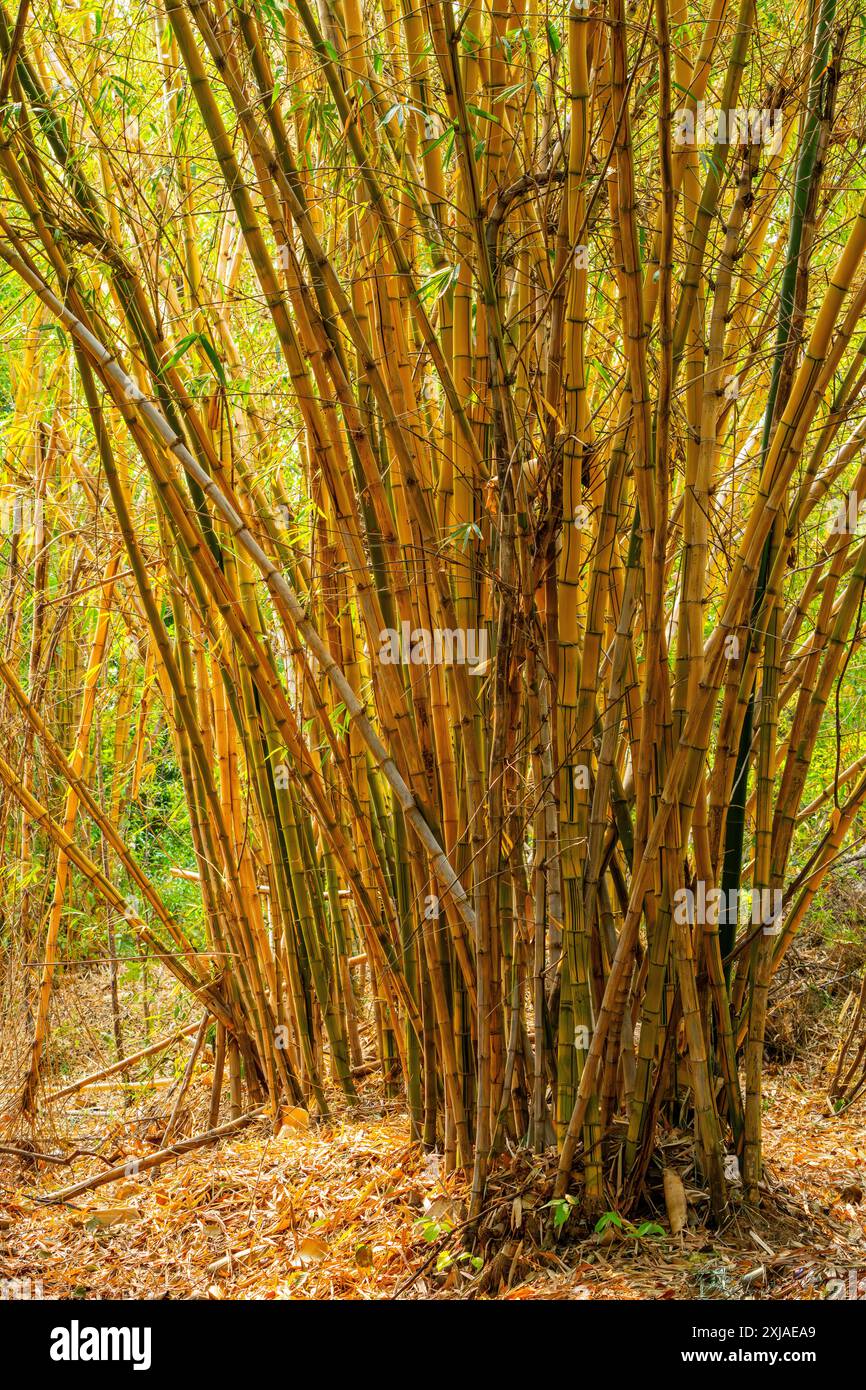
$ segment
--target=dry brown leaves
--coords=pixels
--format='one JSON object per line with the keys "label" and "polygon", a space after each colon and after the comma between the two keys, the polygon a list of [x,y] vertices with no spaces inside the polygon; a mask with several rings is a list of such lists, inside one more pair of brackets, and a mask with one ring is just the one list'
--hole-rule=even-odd
{"label": "dry brown leaves", "polygon": [[[565,1235],[555,1246],[541,1234],[552,1181],[552,1164],[521,1153],[503,1161],[493,1177],[479,1243],[468,1253],[462,1245],[466,1190],[462,1177],[442,1174],[439,1160],[411,1144],[404,1116],[372,1104],[327,1125],[317,1125],[300,1112],[286,1113],[276,1138],[261,1124],[222,1146],[205,1149],[141,1179],[130,1177],[63,1207],[42,1206],[35,1200],[68,1181],[100,1170],[90,1158],[77,1159],[70,1169],[3,1158],[0,1210],[0,1280],[28,1281],[46,1297],[213,1299],[342,1299],[500,1297],[511,1299],[736,1298],[825,1298],[830,1280],[866,1276],[866,1106],[834,1118],[825,1110],[825,1076],[819,1065],[769,1071],[766,1124],[767,1196],[758,1213],[738,1207],[723,1232],[707,1231],[698,1194],[684,1173],[688,1215],[680,1235],[671,1236],[663,1198],[630,1227]],[[124,1144],[129,1160],[148,1149],[130,1127]],[[644,1216],[664,1228],[664,1234],[634,1234]]]}
{"label": "dry brown leaves", "polygon": [[[409,1141],[403,1118],[380,1113],[307,1128],[297,1116],[286,1118],[276,1138],[261,1124],[234,1141],[195,1154],[138,1181],[134,1176],[81,1198],[73,1207],[43,1207],[33,1200],[58,1186],[57,1171],[16,1172],[21,1185],[0,1200],[0,1278],[39,1281],[45,1297],[220,1298],[377,1298],[391,1296],[415,1271],[429,1250],[419,1225],[425,1201],[450,1200],[448,1188],[459,1180],[440,1178],[437,1166]],[[86,1174],[88,1165],[75,1163],[75,1177]]]}

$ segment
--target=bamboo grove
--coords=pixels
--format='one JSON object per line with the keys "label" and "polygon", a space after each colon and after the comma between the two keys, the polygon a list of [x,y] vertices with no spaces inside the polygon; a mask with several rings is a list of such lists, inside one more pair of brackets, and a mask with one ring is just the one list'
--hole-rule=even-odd
{"label": "bamboo grove", "polygon": [[[866,329],[863,30],[848,0],[578,1],[541,8],[535,0],[146,0],[88,6],[24,0],[0,11],[0,254],[4,315],[18,315],[4,418],[0,801],[5,943],[21,942],[35,962],[31,1046],[18,1100],[32,1119],[51,1099],[50,1011],[64,931],[74,941],[77,902],[168,972],[217,1027],[212,1122],[224,1105],[332,1109],[372,1070],[385,1096],[403,1096],[415,1138],[470,1174],[476,1215],[494,1156],[508,1144],[559,1149],[558,1195],[625,1210],[639,1200],[660,1132],[674,1124],[694,1132],[696,1164],[718,1217],[739,1175],[750,1198],[761,1184],[761,1097],[768,990],[825,875],[860,824],[866,772],[839,723],[839,693],[864,637]],[[177,911],[131,841],[129,814],[144,786],[156,728],[184,792],[197,912]],[[814,754],[830,737],[836,761],[830,782]]]}

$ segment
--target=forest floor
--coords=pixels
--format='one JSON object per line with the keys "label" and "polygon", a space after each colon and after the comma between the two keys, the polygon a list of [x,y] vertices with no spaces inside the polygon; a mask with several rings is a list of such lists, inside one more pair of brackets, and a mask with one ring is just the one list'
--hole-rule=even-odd
{"label": "forest floor", "polygon": [[[441,1172],[441,1160],[412,1144],[402,1106],[368,1099],[326,1123],[292,1111],[276,1137],[262,1120],[221,1142],[182,1156],[147,1174],[114,1181],[61,1204],[44,1204],[52,1191],[159,1148],[159,1088],[146,1116],[121,1100],[121,1089],[80,1093],[38,1138],[42,1152],[94,1147],[101,1157],[77,1157],[66,1165],[0,1153],[0,1287],[47,1298],[208,1298],[212,1299],[357,1298],[659,1299],[704,1298],[808,1299],[851,1296],[854,1281],[866,1297],[866,1101],[835,1117],[826,1106],[828,1067],[835,1042],[826,1007],[806,1040],[792,1045],[780,1023],[774,1036],[780,1056],[768,1062],[765,1108],[766,1191],[759,1209],[746,1209],[734,1188],[731,1215],[722,1229],[708,1229],[702,1197],[689,1166],[690,1137],[672,1132],[664,1142],[665,1161],[679,1168],[689,1202],[688,1224],[672,1237],[658,1183],[650,1183],[650,1203],[629,1223],[610,1218],[599,1233],[575,1211],[554,1242],[549,1231],[554,1158],[519,1152],[500,1159],[490,1184],[481,1240],[471,1253],[462,1248],[467,1192],[463,1176]],[[209,1076],[197,1076],[186,1134],[205,1130]],[[803,997],[793,1002],[801,1034]],[[12,1145],[7,1123],[1,1142]]]}

